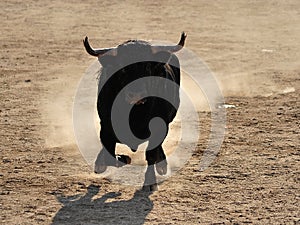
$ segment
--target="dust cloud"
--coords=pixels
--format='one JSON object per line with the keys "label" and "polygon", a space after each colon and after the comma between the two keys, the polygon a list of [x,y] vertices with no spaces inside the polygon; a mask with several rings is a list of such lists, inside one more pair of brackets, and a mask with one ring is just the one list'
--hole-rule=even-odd
{"label": "dust cloud", "polygon": [[[78,79],[78,71],[74,68],[67,67],[58,72],[57,69],[53,72],[53,79],[49,80],[47,84],[45,82],[45,91],[46,95],[41,99],[41,105],[40,109],[42,116],[43,121],[47,127],[43,133],[44,138],[46,147],[52,148],[52,147],[75,146],[76,143],[73,128],[72,116],[73,112],[73,104],[74,98],[80,77]],[[58,74],[65,74],[61,76]]]}

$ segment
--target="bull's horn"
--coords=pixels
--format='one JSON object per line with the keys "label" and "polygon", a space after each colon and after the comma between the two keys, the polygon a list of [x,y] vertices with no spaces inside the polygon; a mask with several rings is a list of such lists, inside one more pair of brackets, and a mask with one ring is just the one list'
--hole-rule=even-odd
{"label": "bull's horn", "polygon": [[83,43],[87,52],[91,55],[93,56],[100,57],[106,53],[110,52],[110,54],[115,54],[113,53],[117,50],[114,48],[109,48],[97,49],[93,49],[90,45],[88,39],[88,37],[85,37],[84,41],[83,39]]}
{"label": "bull's horn", "polygon": [[177,45],[173,46],[152,46],[152,49],[153,53],[160,52],[158,51],[163,51],[176,52],[182,49],[184,45],[186,37],[187,37],[187,34],[184,32],[182,32],[180,41],[179,41]]}

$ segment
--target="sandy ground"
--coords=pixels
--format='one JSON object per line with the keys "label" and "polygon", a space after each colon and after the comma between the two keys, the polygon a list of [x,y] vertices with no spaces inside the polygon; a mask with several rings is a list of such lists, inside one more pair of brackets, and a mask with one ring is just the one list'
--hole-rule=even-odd
{"label": "sandy ground", "polygon": [[[180,1],[146,1],[138,3],[131,1],[77,1],[1,0],[0,5],[0,41],[0,135],[1,141],[0,186],[0,224],[300,224],[299,197],[300,103],[299,98],[300,90],[300,4],[299,0],[277,1],[191,1],[187,4]],[[199,161],[206,146],[210,127],[210,112],[199,111],[201,136],[192,158],[177,174],[161,184],[158,192],[151,194],[140,192],[138,188],[119,184],[93,174],[78,151],[72,132],[72,103],[79,80],[94,60],[85,53],[81,42],[84,35],[89,35],[94,46],[101,47],[114,46],[128,39],[151,39],[177,42],[181,30],[189,33],[186,46],[204,60],[215,74],[228,104],[232,104],[237,107],[227,109],[227,123],[225,139],[217,158],[206,171],[198,172]]]}

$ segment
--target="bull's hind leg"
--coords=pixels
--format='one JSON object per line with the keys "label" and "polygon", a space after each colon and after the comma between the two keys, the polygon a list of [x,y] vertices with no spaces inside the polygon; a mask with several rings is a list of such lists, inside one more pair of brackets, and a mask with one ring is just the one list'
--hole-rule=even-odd
{"label": "bull's hind leg", "polygon": [[158,189],[155,172],[154,170],[154,166],[156,159],[154,152],[153,151],[155,150],[146,150],[146,159],[148,164],[147,169],[145,175],[145,179],[143,187],[144,192],[145,191],[154,191],[158,190]]}
{"label": "bull's hind leg", "polygon": [[167,162],[165,154],[163,149],[161,145],[160,146],[159,145],[155,151],[156,156],[156,160],[155,165],[157,173],[161,175],[165,175],[167,172]]}
{"label": "bull's hind leg", "polygon": [[143,188],[143,190],[152,191],[158,190],[158,186],[157,184],[156,177],[154,169],[154,164],[156,168],[157,173],[161,175],[165,175],[167,172],[167,163],[165,154],[161,145],[159,145],[159,146],[151,150],[146,150],[146,158],[148,165],[145,175],[145,180]]}

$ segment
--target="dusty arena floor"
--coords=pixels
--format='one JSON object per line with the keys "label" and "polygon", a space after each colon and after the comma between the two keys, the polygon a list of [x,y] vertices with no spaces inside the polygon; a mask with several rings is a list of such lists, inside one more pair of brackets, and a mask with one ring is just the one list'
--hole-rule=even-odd
{"label": "dusty arena floor", "polygon": [[[1,0],[0,69],[0,154],[0,224],[9,224],[190,224],[300,224],[300,151],[300,41],[300,0],[276,1],[232,1],[165,1],[97,1]],[[206,147],[210,128],[210,113],[204,109],[199,111],[201,136],[191,159],[178,173],[159,185],[159,191],[152,193],[140,192],[139,188],[120,184],[99,177],[92,172],[79,152],[73,136],[72,119],[72,105],[77,86],[85,71],[96,60],[86,54],[81,39],[87,34],[95,47],[111,47],[129,39],[162,40],[176,43],[182,30],[189,34],[185,46],[194,52],[208,65],[215,75],[224,95],[226,103],[236,107],[227,109],[227,118],[225,139],[217,157],[207,170],[199,172],[199,162]]]}

